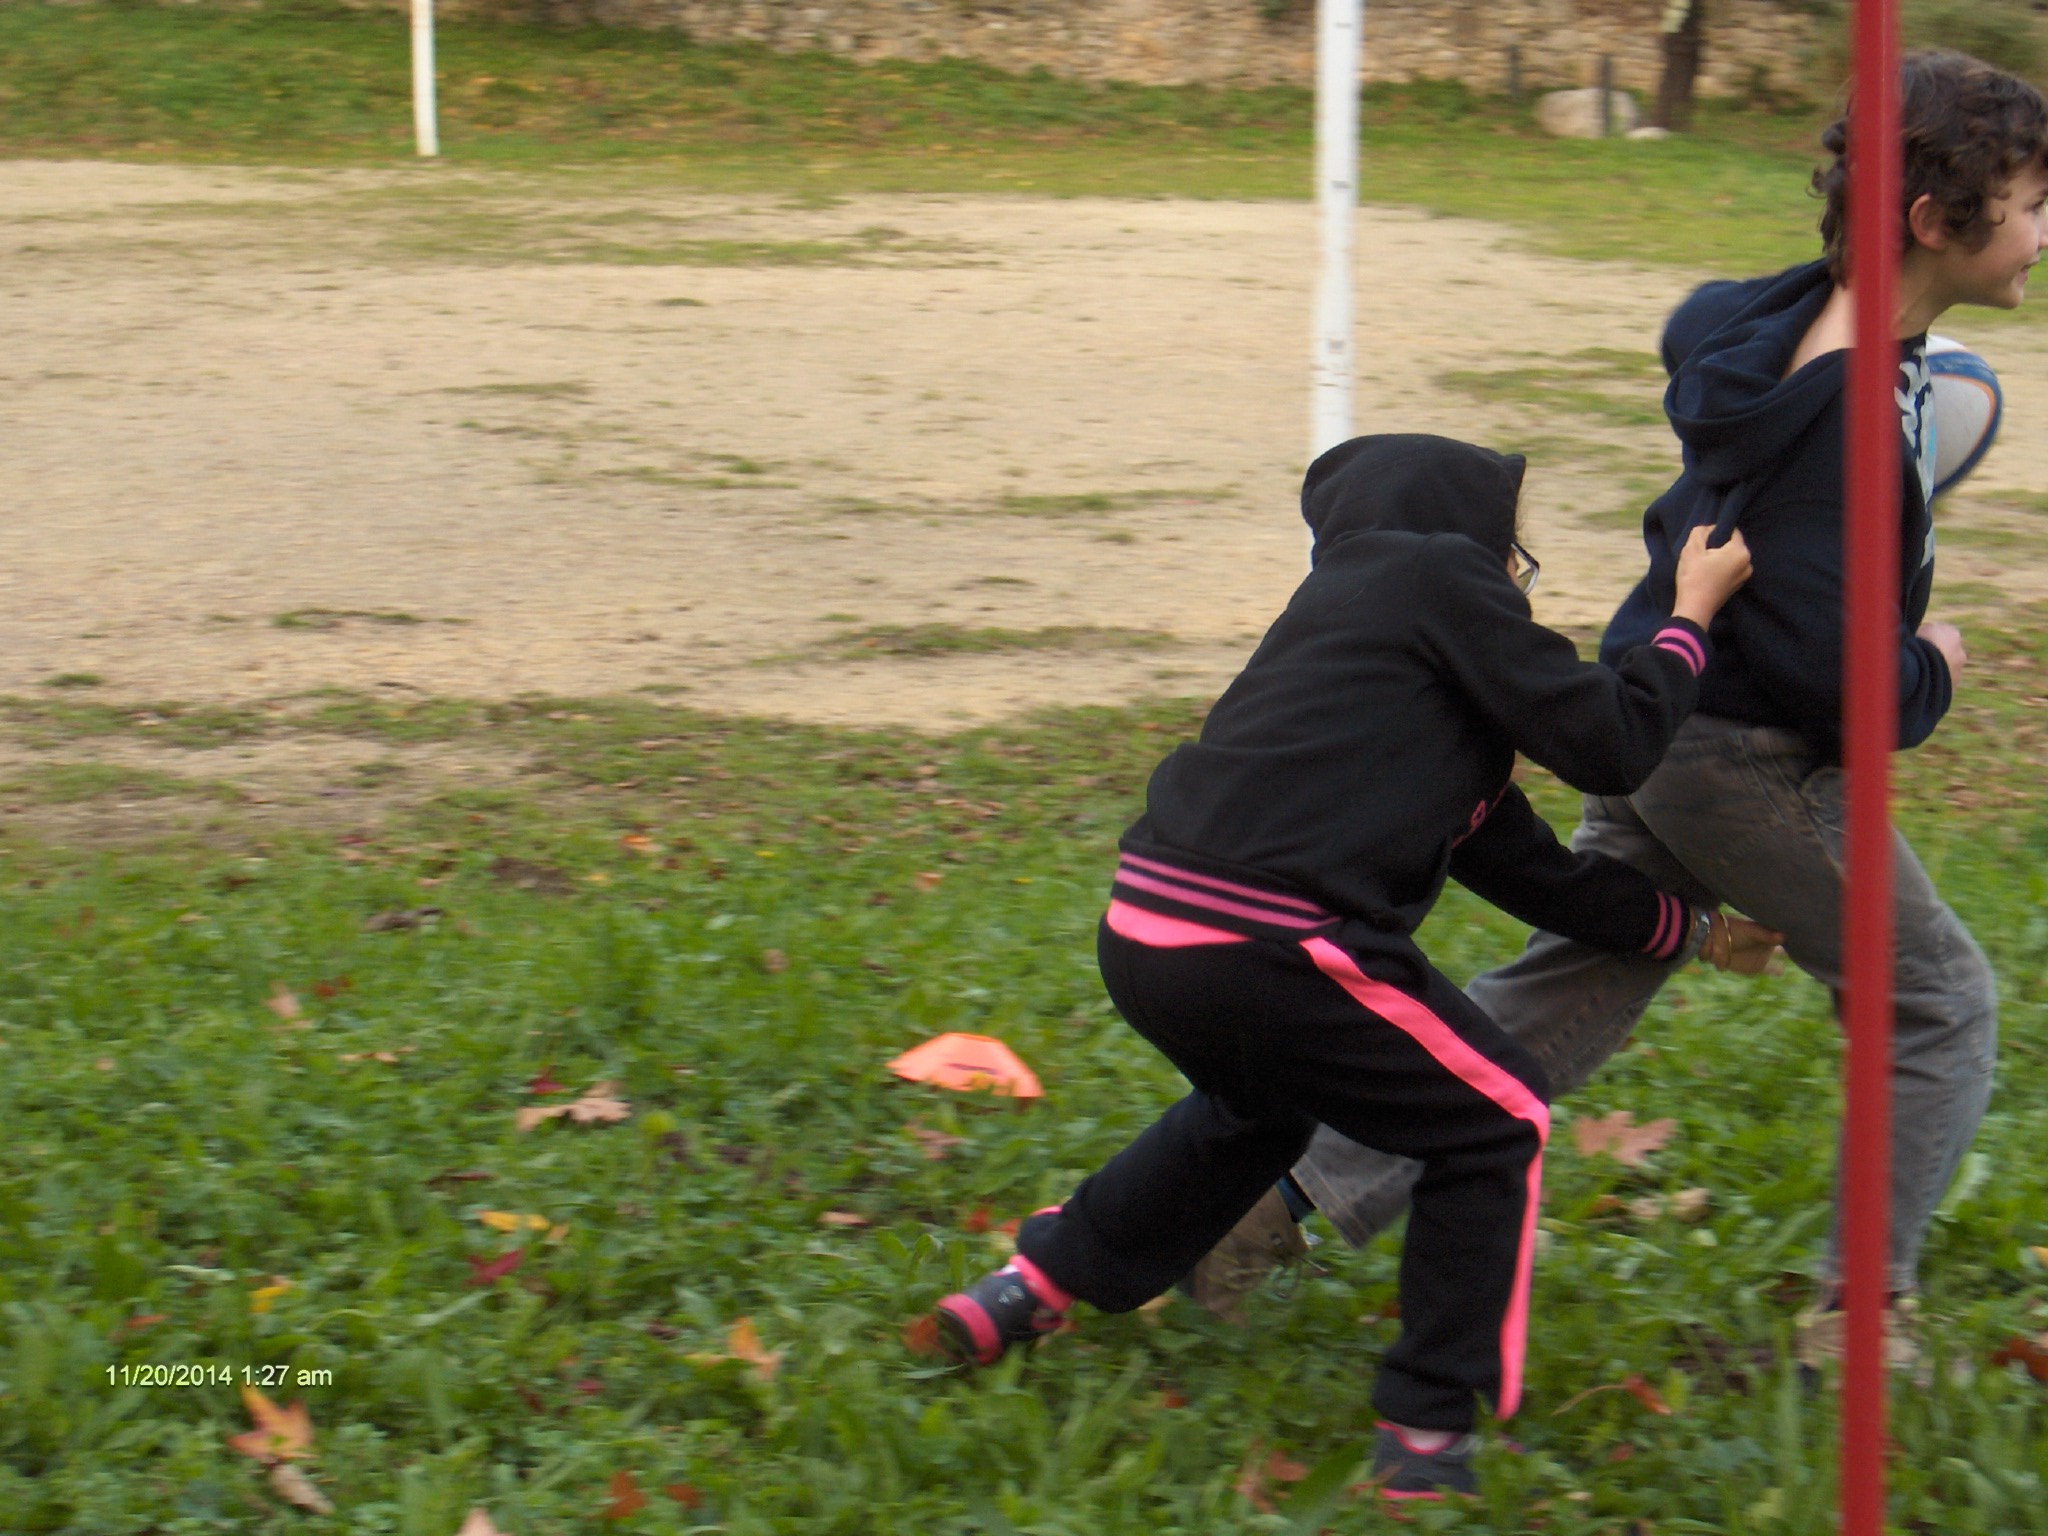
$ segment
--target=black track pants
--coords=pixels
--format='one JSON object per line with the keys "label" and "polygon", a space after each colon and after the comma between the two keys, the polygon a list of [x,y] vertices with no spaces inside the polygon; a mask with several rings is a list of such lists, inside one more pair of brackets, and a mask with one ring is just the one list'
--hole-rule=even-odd
{"label": "black track pants", "polygon": [[1539,1067],[1403,939],[1347,927],[1344,941],[1237,938],[1193,944],[1147,915],[1120,909],[1099,930],[1099,960],[1110,997],[1127,1021],[1180,1068],[1193,1090],[1078,1188],[1057,1213],[1033,1217],[1020,1228],[1019,1249],[1064,1289],[1106,1311],[1127,1311],[1160,1294],[1191,1269],[1300,1155],[1319,1122],[1363,1143],[1422,1162],[1401,1270],[1402,1334],[1385,1359],[1373,1402],[1383,1416],[1411,1426],[1459,1431],[1472,1425],[1476,1392],[1508,1416],[1519,1400],[1548,1090]]}

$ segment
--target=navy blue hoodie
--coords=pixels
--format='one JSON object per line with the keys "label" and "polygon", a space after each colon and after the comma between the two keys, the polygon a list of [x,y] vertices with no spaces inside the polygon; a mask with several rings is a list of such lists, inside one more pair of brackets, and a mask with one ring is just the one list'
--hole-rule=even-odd
{"label": "navy blue hoodie", "polygon": [[[1656,634],[1671,612],[1677,556],[1691,528],[1702,523],[1740,526],[1752,552],[1753,576],[1720,611],[1710,629],[1715,651],[1701,680],[1700,713],[1795,731],[1827,762],[1839,760],[1842,706],[1844,526],[1844,405],[1847,352],[1829,353],[1786,375],[1796,348],[1825,305],[1833,285],[1818,261],[1771,277],[1702,286],[1674,312],[1663,337],[1667,416],[1683,447],[1683,473],[1644,515],[1649,572],[1622,604],[1606,632],[1600,655],[1611,662]],[[1951,680],[1940,652],[1914,634],[1924,615],[1932,586],[1934,541],[1929,505],[1934,450],[1923,335],[1901,343],[1902,509],[1899,629],[1899,746],[1912,747],[1927,738],[1951,702]]]}
{"label": "navy blue hoodie", "polygon": [[1200,923],[1217,921],[1214,905],[1176,905],[1156,889],[1159,864],[1293,896],[1394,933],[1412,933],[1435,902],[1448,875],[1521,920],[1602,948],[1673,954],[1684,937],[1685,907],[1627,864],[1563,848],[1509,778],[1517,749],[1589,793],[1627,794],[1649,776],[1693,704],[1704,648],[1697,626],[1667,617],[1655,636],[1611,668],[1582,662],[1568,639],[1539,625],[1506,570],[1523,461],[1435,436],[1357,438],[1321,456],[1309,470],[1301,504],[1314,535],[1313,567],[1242,672],[1211,710],[1197,741],[1178,746],[1152,774],[1145,812],[1122,841],[1151,873],[1117,886],[1118,898]]}

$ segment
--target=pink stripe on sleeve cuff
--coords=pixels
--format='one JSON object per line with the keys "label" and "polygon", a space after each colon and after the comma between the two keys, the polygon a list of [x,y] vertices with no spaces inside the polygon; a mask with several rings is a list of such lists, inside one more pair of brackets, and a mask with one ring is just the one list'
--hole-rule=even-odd
{"label": "pink stripe on sleeve cuff", "polygon": [[1660,630],[1652,641],[1653,645],[1679,655],[1696,677],[1703,671],[1706,659],[1705,647],[1689,630],[1673,625]]}

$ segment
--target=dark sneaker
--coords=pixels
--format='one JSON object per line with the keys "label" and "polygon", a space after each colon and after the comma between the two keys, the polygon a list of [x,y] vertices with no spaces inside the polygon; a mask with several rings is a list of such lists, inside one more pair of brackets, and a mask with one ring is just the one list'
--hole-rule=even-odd
{"label": "dark sneaker", "polygon": [[1277,1188],[1270,1189],[1180,1283],[1177,1288],[1214,1314],[1240,1326],[1244,1321],[1244,1299],[1278,1266],[1305,1258],[1310,1246]]}
{"label": "dark sneaker", "polygon": [[1062,1327],[1069,1299],[1021,1254],[964,1291],[947,1296],[936,1305],[941,1349],[958,1361],[984,1365],[994,1364],[1012,1347],[1029,1344]]}
{"label": "dark sneaker", "polygon": [[1478,1436],[1467,1432],[1433,1453],[1415,1449],[1398,1426],[1382,1421],[1377,1426],[1372,1477],[1382,1497],[1397,1500],[1435,1500],[1450,1494],[1472,1494],[1477,1492],[1477,1480],[1470,1464],[1478,1445]]}

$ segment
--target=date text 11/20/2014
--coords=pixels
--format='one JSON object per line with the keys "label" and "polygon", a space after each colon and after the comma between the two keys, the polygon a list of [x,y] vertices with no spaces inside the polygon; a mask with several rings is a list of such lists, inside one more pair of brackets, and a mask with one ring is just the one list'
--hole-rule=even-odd
{"label": "date text 11/20/2014", "polygon": [[333,1385],[334,1373],[329,1369],[295,1368],[284,1364],[239,1365],[211,1362],[169,1364],[137,1363],[108,1364],[104,1367],[109,1385],[129,1387],[199,1387],[219,1385],[239,1385],[259,1387],[321,1387]]}

